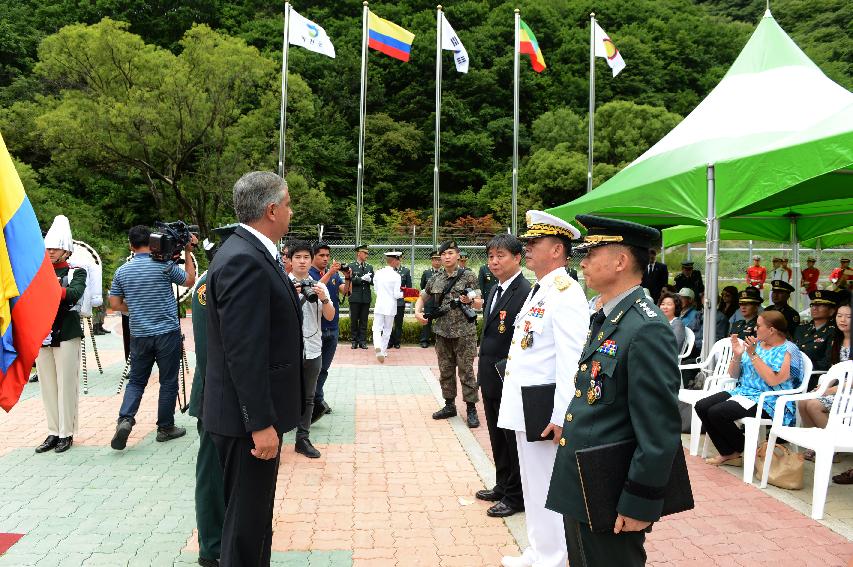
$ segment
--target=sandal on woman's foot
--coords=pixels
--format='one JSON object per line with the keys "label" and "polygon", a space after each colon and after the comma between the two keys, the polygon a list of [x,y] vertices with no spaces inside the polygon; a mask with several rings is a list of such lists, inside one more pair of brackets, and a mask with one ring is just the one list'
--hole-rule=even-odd
{"label": "sandal on woman's foot", "polygon": [[833,482],[837,484],[848,485],[853,483],[853,469],[850,469],[832,477]]}
{"label": "sandal on woman's foot", "polygon": [[735,457],[725,458],[721,456],[705,459],[705,463],[715,466],[727,465],[730,466],[743,466],[743,459],[739,456]]}

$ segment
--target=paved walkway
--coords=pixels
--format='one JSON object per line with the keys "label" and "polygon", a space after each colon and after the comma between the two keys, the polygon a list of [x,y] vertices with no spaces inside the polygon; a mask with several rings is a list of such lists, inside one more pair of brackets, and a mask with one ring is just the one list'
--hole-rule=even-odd
{"label": "paved walkway", "polygon": [[[342,344],[327,384],[327,399],[335,410],[312,427],[312,440],[324,455],[311,461],[293,452],[293,435],[286,436],[274,515],[273,566],[496,566],[502,554],[516,554],[524,543],[523,514],[504,521],[485,516],[487,504],[473,499],[473,493],[494,480],[485,425],[470,431],[459,418],[436,422],[429,417],[440,403],[433,350],[410,347],[392,351],[385,365],[377,364],[371,350],[353,350]],[[157,384],[152,378],[126,451],[117,452],[108,448],[121,398],[114,394],[123,368],[120,338],[115,334],[97,338],[105,373],[98,375],[90,349],[89,395],[81,397],[80,429],[71,452],[36,455],[32,450],[46,435],[38,384],[27,385],[22,401],[10,413],[0,415],[0,566],[86,565],[185,566],[196,564],[197,550],[193,501],[194,459],[197,448],[194,419],[180,414],[176,421],[190,430],[186,437],[164,444],[154,442]],[[688,457],[697,509],[657,523],[647,545],[650,565],[847,565],[853,553],[848,522],[853,522],[853,497],[848,487],[831,487],[828,520],[821,525],[797,510],[809,510],[797,498],[810,499],[810,492],[765,491],[743,484],[732,474]],[[794,507],[773,497],[782,492]]]}

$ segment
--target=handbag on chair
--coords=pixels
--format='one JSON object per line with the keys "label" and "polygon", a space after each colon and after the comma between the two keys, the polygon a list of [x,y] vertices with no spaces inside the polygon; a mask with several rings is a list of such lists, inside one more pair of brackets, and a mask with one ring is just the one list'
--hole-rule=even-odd
{"label": "handbag on chair", "polygon": [[[774,447],[768,479],[768,483],[783,489],[794,490],[801,490],[804,486],[804,455],[790,450],[787,446],[778,444]],[[768,443],[764,442],[757,450],[755,462],[755,471],[758,478],[762,477]]]}

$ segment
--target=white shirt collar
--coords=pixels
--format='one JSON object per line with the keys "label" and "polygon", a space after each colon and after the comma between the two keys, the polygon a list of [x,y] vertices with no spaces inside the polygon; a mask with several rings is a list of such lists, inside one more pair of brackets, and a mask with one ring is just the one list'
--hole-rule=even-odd
{"label": "white shirt collar", "polygon": [[268,251],[273,259],[276,259],[279,254],[274,243],[266,236],[247,224],[240,223],[240,225],[256,237],[264,246]]}
{"label": "white shirt collar", "polygon": [[506,291],[511,284],[522,272],[522,270],[518,270],[518,272],[502,283],[499,283],[498,286],[502,288],[503,291]]}

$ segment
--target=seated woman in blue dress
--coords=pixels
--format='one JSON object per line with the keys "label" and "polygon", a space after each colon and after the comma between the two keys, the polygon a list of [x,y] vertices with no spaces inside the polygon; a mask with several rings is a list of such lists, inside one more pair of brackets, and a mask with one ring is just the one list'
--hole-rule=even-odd
{"label": "seated woman in blue dress", "polygon": [[[802,382],[802,361],[799,349],[787,339],[787,321],[781,313],[774,311],[766,311],[757,317],[756,336],[740,341],[736,335],[732,335],[733,358],[728,371],[731,378],[740,378],[736,389],[713,394],[696,403],[695,410],[719,453],[717,457],[706,459],[707,463],[714,465],[742,465],[741,454],[744,448],[744,433],[734,422],[745,417],[754,416],[760,395],[764,392],[772,390],[785,390],[797,387]],[[770,397],[764,401],[763,416],[768,419],[773,417],[776,398]],[[792,425],[795,419],[794,402],[785,405],[784,425]]]}

